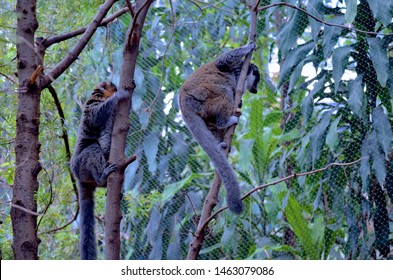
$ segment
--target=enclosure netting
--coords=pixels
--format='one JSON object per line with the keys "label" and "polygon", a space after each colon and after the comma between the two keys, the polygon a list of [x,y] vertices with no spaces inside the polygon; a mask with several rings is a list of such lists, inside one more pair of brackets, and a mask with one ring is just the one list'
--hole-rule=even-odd
{"label": "enclosure netting", "polygon": [[[393,24],[393,0],[307,0],[291,1],[263,10],[258,15],[256,48],[251,61],[260,68],[261,78],[257,94],[244,93],[241,118],[235,133],[229,158],[244,193],[263,185],[293,175],[289,178],[255,192],[244,200],[246,210],[238,217],[227,210],[219,214],[209,224],[199,259],[378,259],[391,257],[393,205],[392,99],[393,95]],[[159,0],[153,3],[146,20],[135,76],[136,88],[132,98],[131,125],[127,140],[126,155],[136,154],[138,159],[126,169],[122,205],[123,218],[121,228],[121,259],[185,259],[197,225],[206,195],[213,180],[214,168],[210,160],[193,138],[182,120],[177,99],[182,82],[197,68],[227,50],[244,45],[248,42],[250,12],[242,1],[170,1]],[[125,15],[105,28],[101,28],[71,70],[56,83],[67,113],[67,129],[73,140],[76,136],[80,114],[76,99],[84,101],[95,84],[109,78],[118,83],[125,34],[130,21],[130,15]],[[55,131],[62,131],[56,110],[49,97],[43,101],[43,135],[42,161],[49,174],[64,170],[62,179],[53,177],[54,201],[43,220],[40,233],[61,225],[50,221],[60,215],[65,222],[74,215],[76,202],[67,174],[67,161],[52,151],[63,149],[57,135],[45,127],[55,126]],[[54,233],[42,234],[41,255],[45,258],[78,258],[78,220],[65,229]],[[105,206],[105,189],[97,191],[98,236],[100,255],[103,259],[103,218]],[[49,176],[45,173],[40,175],[41,193],[40,208],[45,207]],[[221,187],[217,209],[226,205],[225,188]],[[67,182],[61,194],[54,186]],[[260,3],[260,8],[280,1],[266,1]],[[61,48],[50,54],[54,62]]]}

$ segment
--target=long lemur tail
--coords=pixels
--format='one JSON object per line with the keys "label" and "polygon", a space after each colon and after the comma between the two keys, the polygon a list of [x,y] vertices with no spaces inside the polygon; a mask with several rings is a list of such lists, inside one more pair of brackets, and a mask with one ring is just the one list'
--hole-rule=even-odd
{"label": "long lemur tail", "polygon": [[82,260],[95,260],[97,257],[96,245],[95,230],[94,204],[94,193],[95,187],[88,184],[80,184],[79,189],[80,218],[80,251]]}
{"label": "long lemur tail", "polygon": [[183,118],[198,142],[212,161],[225,186],[227,194],[227,201],[228,207],[234,214],[240,214],[243,210],[244,206],[241,197],[241,191],[235,174],[225,155],[219,146],[219,144],[207,127],[203,119],[194,113],[189,109],[187,115],[183,114]]}

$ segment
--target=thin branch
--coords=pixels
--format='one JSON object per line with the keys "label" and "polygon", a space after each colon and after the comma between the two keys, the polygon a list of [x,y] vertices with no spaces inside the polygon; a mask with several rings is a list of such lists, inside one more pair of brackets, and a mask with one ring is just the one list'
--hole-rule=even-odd
{"label": "thin branch", "polygon": [[134,31],[138,17],[141,12],[146,6],[151,4],[151,1],[146,0],[138,9],[135,13],[133,19],[131,29],[129,33],[128,41],[128,45],[131,45],[131,41],[132,35]]}
{"label": "thin branch", "polygon": [[0,75],[4,77],[10,81],[14,84],[17,85],[18,84],[17,81],[15,81],[10,77],[5,74],[0,72]]}
{"label": "thin branch", "polygon": [[323,24],[327,26],[336,27],[344,29],[356,31],[356,32],[371,35],[379,35],[388,36],[393,35],[393,33],[389,34],[384,34],[377,32],[373,32],[361,30],[356,28],[344,25],[336,24],[327,22],[311,14],[305,10],[295,5],[290,4],[282,2],[278,2],[280,3],[276,3],[268,5],[258,8],[258,12],[260,12],[267,9],[278,6],[286,6],[294,9],[306,14],[308,16],[312,18],[318,22]]}
{"label": "thin branch", "polygon": [[29,80],[29,85],[31,85],[35,84],[37,78],[43,69],[43,66],[41,65],[39,65],[36,69],[31,76]]}
{"label": "thin branch", "polygon": [[41,87],[45,88],[55,80],[76,60],[91,38],[92,37],[105,16],[116,0],[106,0],[104,4],[100,8],[98,12],[89,25],[83,35],[69,52],[55,68],[49,73],[45,77],[42,81]]}
{"label": "thin branch", "polygon": [[[51,94],[58,112],[60,119],[62,127],[62,135],[61,137],[63,140],[66,152],[66,157],[68,162],[70,162],[71,158],[71,153],[69,141],[68,134],[67,130],[65,126],[65,115],[63,110],[57,93],[53,86],[49,85],[48,89]],[[72,185],[76,198],[77,207],[72,219],[62,226],[53,229],[39,234],[48,234],[56,232],[61,230],[65,228],[74,222],[77,218],[79,211],[79,198],[77,186],[75,178],[72,173],[69,166],[68,167],[68,168]]]}
{"label": "thin branch", "polygon": [[174,12],[172,0],[169,0],[169,2],[171,10],[171,21],[172,19],[171,26],[171,31],[169,37],[168,43],[166,45],[164,53],[162,57],[161,70],[161,81],[154,99],[151,103],[151,104],[144,110],[149,111],[158,100],[158,96],[159,97],[162,90],[162,86],[164,81],[165,69],[165,65],[166,59],[170,44],[172,43],[173,38],[175,30],[175,14]]}
{"label": "thin branch", "polygon": [[123,171],[127,168],[127,166],[133,162],[137,159],[137,156],[135,155],[133,155],[131,156],[122,163],[120,164],[119,169]]}
{"label": "thin branch", "polygon": [[53,184],[52,186],[53,179],[53,175],[52,178],[50,177],[46,168],[43,168],[44,171],[48,177],[49,184],[50,196],[49,201],[45,207],[44,211],[43,211],[41,216],[37,224],[37,226],[36,228],[38,229],[45,215],[49,209],[49,208],[52,204],[54,199],[53,194]]}
{"label": "thin branch", "polygon": [[[88,26],[86,26],[76,30],[57,36],[52,37],[44,39],[43,43],[45,47],[46,48],[47,48],[56,43],[57,43],[73,38],[82,34],[87,30]],[[101,21],[99,25],[99,27],[107,26],[107,25],[126,13],[129,11],[128,7],[124,7],[119,10]]]}
{"label": "thin branch", "polygon": [[[204,240],[207,222],[214,208],[217,204],[218,199],[217,199],[221,183],[221,179],[217,172],[215,172],[214,178],[204,203],[201,215],[196,232],[190,244],[187,259],[197,259]],[[233,111],[235,115],[238,113],[244,90],[244,86],[252,54],[251,51],[245,58],[243,64],[237,83]],[[254,43],[256,36],[257,10],[256,8],[260,0],[253,0],[252,9],[250,12],[250,22],[249,41]],[[230,148],[236,126],[234,125],[229,127],[225,134],[224,141]],[[225,153],[228,153],[229,149],[225,149]]]}
{"label": "thin branch", "polygon": [[[262,185],[253,189],[242,196],[242,200],[243,200],[248,197],[255,192],[266,188],[273,185],[276,185],[284,181],[290,180],[299,177],[306,176],[318,173],[329,169],[334,166],[340,166],[344,167],[353,165],[365,159],[368,159],[368,157],[363,157],[355,161],[347,163],[331,163],[322,168],[302,173],[296,173],[267,184]],[[203,225],[203,227],[207,227],[210,221],[214,219],[218,214],[222,212],[228,208],[226,205],[225,207],[223,207],[218,210],[207,219]]]}
{"label": "thin branch", "polygon": [[0,204],[8,205],[14,208],[16,208],[25,212],[32,215],[36,216],[40,216],[42,215],[38,213],[30,210],[26,208],[10,202],[6,202],[0,201]]}
{"label": "thin branch", "polygon": [[126,4],[128,8],[128,10],[129,10],[132,17],[134,17],[135,13],[133,8],[132,5],[129,0],[126,0]]}

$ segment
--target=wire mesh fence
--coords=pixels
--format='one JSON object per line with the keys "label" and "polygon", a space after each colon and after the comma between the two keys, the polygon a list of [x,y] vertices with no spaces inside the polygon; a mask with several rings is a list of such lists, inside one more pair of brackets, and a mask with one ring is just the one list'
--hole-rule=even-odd
{"label": "wire mesh fence", "polygon": [[[245,193],[265,184],[273,183],[244,199],[245,211],[239,217],[225,210],[212,220],[207,229],[199,259],[372,259],[391,258],[393,193],[392,123],[393,69],[391,48],[393,39],[392,31],[393,1],[359,1],[319,0],[278,2],[265,0],[260,3],[255,50],[251,61],[260,69],[262,77],[257,94],[246,93],[243,97],[242,114],[233,139],[229,160]],[[123,218],[121,228],[122,248],[121,257],[125,259],[185,259],[196,230],[205,198],[214,177],[214,168],[210,160],[195,141],[182,120],[177,99],[182,82],[196,69],[225,51],[248,43],[249,11],[243,1],[156,1],[149,12],[141,44],[135,82],[137,87],[132,98],[131,127],[126,150],[127,155],[137,154],[137,160],[126,169],[122,204]],[[73,97],[84,99],[94,84],[109,77],[116,83],[119,77],[124,36],[130,19],[128,14],[98,32],[73,69],[57,83],[67,114],[67,127],[70,134],[75,136],[80,112]],[[68,231],[42,235],[41,255],[45,258],[75,258],[78,250],[58,245],[65,241],[77,247],[77,219]],[[60,131],[58,120],[52,104],[44,98],[43,107],[49,115],[43,123],[44,150],[61,149],[61,143],[47,132],[54,126]],[[75,202],[65,206],[64,200],[73,201],[69,186],[66,193],[54,190],[55,200],[47,215],[73,215]],[[64,157],[43,153],[43,163],[49,174],[63,170],[65,175],[51,181],[54,186],[67,179]],[[98,190],[97,216],[102,217],[104,212],[105,190]],[[98,235],[101,258],[103,250],[103,219],[98,219]],[[217,209],[226,205],[224,187],[219,192]],[[42,226],[49,230],[56,224],[45,218]],[[48,187],[42,188],[39,201],[44,204]],[[42,186],[48,186],[48,178],[41,174]],[[50,252],[62,249],[62,254]]]}

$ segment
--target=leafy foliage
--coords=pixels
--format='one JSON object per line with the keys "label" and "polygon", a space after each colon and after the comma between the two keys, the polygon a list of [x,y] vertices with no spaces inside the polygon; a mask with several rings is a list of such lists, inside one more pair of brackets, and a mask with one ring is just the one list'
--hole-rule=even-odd
{"label": "leafy foliage", "polygon": [[[244,94],[242,112],[229,159],[237,173],[244,193],[258,186],[292,174],[320,168],[332,162],[351,162],[363,157],[360,163],[345,167],[336,166],[328,170],[275,185],[254,194],[245,200],[246,214],[237,217],[225,212],[211,222],[200,259],[368,259],[388,257],[392,236],[391,213],[393,197],[392,132],[393,62],[390,51],[392,40],[392,6],[389,1],[357,1],[309,0],[304,10],[333,26],[324,25],[300,11],[287,7],[275,7],[259,13],[257,47],[252,60],[261,69],[263,78],[257,95]],[[138,159],[126,169],[122,207],[122,259],[184,259],[213,175],[213,167],[184,125],[179,114],[177,95],[182,82],[198,67],[224,51],[246,43],[248,31],[248,13],[240,1],[234,0],[208,4],[179,1],[162,1],[156,1],[149,12],[136,71],[136,90],[132,99],[131,128],[127,143],[126,155],[136,154]],[[49,93],[45,90],[42,95],[41,144],[41,160],[44,170],[40,173],[39,212],[43,214],[39,229],[41,241],[39,254],[42,259],[78,259],[78,220],[62,230],[47,232],[68,223],[74,216],[77,208],[76,197],[71,185],[58,112]],[[83,102],[95,84],[102,80],[118,81],[122,55],[121,51],[130,16],[126,14],[105,28],[101,28],[80,57],[55,84],[66,118],[65,126],[70,136],[71,147],[75,144],[80,114],[79,101]],[[2,202],[10,201],[15,166],[13,146],[17,100],[13,82],[15,68],[15,36],[12,29],[16,22],[11,1],[5,1],[5,9],[1,10],[0,24],[7,27],[0,31],[2,35],[0,54],[0,101],[4,103],[0,116],[0,198]],[[38,11],[41,34],[63,33],[87,24],[98,8],[100,1],[73,4],[41,2]],[[3,224],[0,228],[2,258],[12,258],[12,231],[9,219],[9,205],[1,204]],[[97,232],[102,258],[105,190],[99,190],[96,211],[98,222]],[[51,47],[45,60],[50,69],[70,48],[74,39]],[[350,22],[356,29],[348,29],[335,26]],[[221,190],[219,206],[224,205],[225,190]],[[275,1],[260,1],[265,5]]]}

